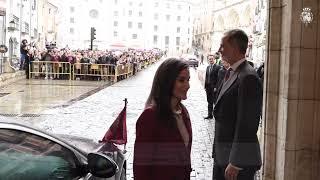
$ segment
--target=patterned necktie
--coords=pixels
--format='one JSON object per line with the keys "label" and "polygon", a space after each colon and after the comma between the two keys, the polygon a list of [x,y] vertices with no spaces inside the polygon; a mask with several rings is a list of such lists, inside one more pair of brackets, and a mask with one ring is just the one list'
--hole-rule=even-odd
{"label": "patterned necktie", "polygon": [[212,63],[209,67],[209,73],[211,73],[213,67]]}
{"label": "patterned necktie", "polygon": [[208,74],[207,79],[208,77],[207,82],[211,82],[211,76],[212,66],[210,63],[208,70]]}
{"label": "patterned necktie", "polygon": [[226,73],[225,75],[224,82],[225,82],[229,79],[230,75],[230,73],[232,70],[232,68],[229,68]]}

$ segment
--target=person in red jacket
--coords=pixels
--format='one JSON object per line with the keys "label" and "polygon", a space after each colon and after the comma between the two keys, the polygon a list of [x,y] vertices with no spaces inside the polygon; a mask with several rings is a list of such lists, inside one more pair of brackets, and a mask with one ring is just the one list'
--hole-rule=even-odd
{"label": "person in red jacket", "polygon": [[160,65],[155,74],[151,91],[144,110],[137,121],[136,126],[136,138],[134,147],[133,170],[135,180],[190,180],[191,166],[190,156],[192,140],[192,131],[190,119],[187,110],[181,101],[187,99],[187,92],[189,88],[189,80],[190,78],[188,64],[181,60],[173,58],[169,58]]}

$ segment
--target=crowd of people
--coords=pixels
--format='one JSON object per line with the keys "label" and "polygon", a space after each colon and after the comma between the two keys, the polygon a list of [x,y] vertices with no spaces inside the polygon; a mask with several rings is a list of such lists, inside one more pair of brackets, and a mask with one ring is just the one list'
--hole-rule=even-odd
{"label": "crowd of people", "polygon": [[42,51],[35,47],[28,45],[27,41],[23,40],[20,50],[21,54],[20,69],[24,69],[26,72],[26,78],[29,79],[29,66],[33,61],[37,61],[54,62],[52,63],[47,63],[45,67],[38,67],[39,71],[45,74],[45,79],[64,78],[66,76],[58,76],[60,71],[71,71],[71,69],[63,66],[60,62],[67,62],[71,64],[75,64],[75,69],[81,70],[81,63],[96,64],[103,64],[118,65],[133,64],[134,72],[136,72],[139,64],[143,64],[150,60],[155,61],[161,58],[164,53],[160,49],[142,50],[131,49],[121,50],[93,50],[71,50],[67,48],[58,49],[54,47],[43,50]]}

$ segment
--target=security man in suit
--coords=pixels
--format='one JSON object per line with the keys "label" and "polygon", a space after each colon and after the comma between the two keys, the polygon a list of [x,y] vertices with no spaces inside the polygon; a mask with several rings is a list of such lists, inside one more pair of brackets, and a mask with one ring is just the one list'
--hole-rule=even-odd
{"label": "security man in suit", "polygon": [[214,95],[216,92],[216,85],[218,76],[218,72],[220,68],[220,66],[216,64],[216,61],[214,56],[213,55],[209,55],[208,57],[209,65],[207,66],[205,78],[205,88],[207,97],[208,107],[208,113],[207,117],[204,118],[207,119],[212,119],[213,117],[213,111]]}
{"label": "security man in suit", "polygon": [[248,38],[245,32],[238,29],[227,31],[223,36],[219,50],[223,59],[227,61],[230,65],[229,69],[227,70],[223,84],[219,90],[219,93],[214,110],[215,123],[214,150],[214,162],[213,179],[218,180],[232,179],[233,180],[253,180],[255,173],[261,166],[261,158],[260,147],[257,136],[257,132],[261,113],[262,95],[263,95],[261,82],[254,68],[249,64],[245,58],[245,54],[248,46]]}

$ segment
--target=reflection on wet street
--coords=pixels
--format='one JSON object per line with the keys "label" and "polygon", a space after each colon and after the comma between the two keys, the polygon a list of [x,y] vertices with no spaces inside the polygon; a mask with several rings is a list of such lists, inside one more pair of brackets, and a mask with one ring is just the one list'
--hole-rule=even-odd
{"label": "reflection on wet street", "polygon": [[107,81],[80,81],[58,80],[39,80],[33,79],[31,80],[21,80],[10,85],[0,88],[0,114],[10,114],[14,115],[31,114],[40,114],[43,110],[59,106],[66,106],[76,101],[84,98],[111,84]]}

